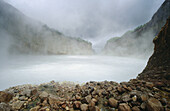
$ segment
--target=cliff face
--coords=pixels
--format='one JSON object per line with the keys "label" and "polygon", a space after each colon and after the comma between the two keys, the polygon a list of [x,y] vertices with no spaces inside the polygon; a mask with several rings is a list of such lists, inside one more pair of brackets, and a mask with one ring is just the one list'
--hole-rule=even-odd
{"label": "cliff face", "polygon": [[155,45],[154,52],[152,56],[150,58],[146,67],[141,74],[140,73],[138,77],[139,79],[150,80],[156,80],[158,81],[164,79],[162,80],[166,81],[170,80],[170,17],[169,17],[166,24],[165,25],[161,30],[159,34],[155,38],[153,41]]}
{"label": "cliff face", "polygon": [[[1,50],[3,49],[2,48],[6,47],[7,52],[19,54],[21,53],[28,54],[88,54],[93,54],[92,45],[92,44],[88,42],[81,39],[75,38],[67,37],[61,33],[56,30],[50,28],[46,25],[32,19],[26,16],[12,6],[6,3],[2,0],[0,0],[0,37],[2,44],[1,43]],[[3,44],[5,44],[5,46],[2,45]]]}
{"label": "cliff face", "polygon": [[134,55],[147,56],[151,55],[153,48],[154,47],[152,41],[154,37],[158,34],[161,29],[162,26],[166,23],[166,19],[170,16],[170,0],[166,0],[161,6],[158,10],[153,16],[151,20],[147,23],[138,27],[132,31],[129,31],[127,32],[121,37],[117,40],[116,41],[112,41],[108,40],[103,51],[104,54],[113,55],[123,55],[121,56]]}

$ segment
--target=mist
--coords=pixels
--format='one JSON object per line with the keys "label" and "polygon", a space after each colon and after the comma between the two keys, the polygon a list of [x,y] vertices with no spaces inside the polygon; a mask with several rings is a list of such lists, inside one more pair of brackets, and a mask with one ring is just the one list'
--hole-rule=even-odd
{"label": "mist", "polygon": [[[0,65],[1,69],[0,70],[0,89],[4,89],[8,87],[23,84],[39,84],[43,82],[47,82],[52,80],[59,81],[70,81],[82,83],[89,81],[97,81],[112,80],[118,82],[127,81],[131,78],[135,78],[143,69],[146,65],[147,59],[140,59],[124,57],[93,55],[97,52],[99,52],[104,46],[107,40],[116,36],[120,36],[125,32],[133,28],[150,20],[152,16],[161,4],[164,1],[152,0],[147,0],[140,1],[132,0],[122,1],[124,0],[116,1],[111,0],[105,1],[98,0],[90,1],[81,0],[83,1],[73,0],[74,1],[65,0],[67,1],[59,0],[39,0],[35,1],[31,0],[8,0],[4,1],[0,0]],[[144,43],[142,47],[147,47]],[[121,53],[125,55],[121,49]],[[143,38],[141,41],[145,41]],[[150,34],[146,35],[146,37]]]}
{"label": "mist", "polygon": [[108,56],[109,57],[103,56],[14,56],[14,57],[3,63],[1,61],[0,66],[1,66],[0,73],[1,76],[0,81],[0,90],[4,89],[8,87],[17,85],[26,84],[38,84],[48,82],[52,80],[59,81],[59,82],[66,81],[70,81],[80,83],[84,83],[88,81],[98,81],[111,80],[119,82],[126,81],[130,80],[128,79],[130,78],[134,78],[136,77],[138,73],[140,73],[145,66],[146,64],[146,60],[120,57]]}
{"label": "mist", "polygon": [[120,36],[128,30],[133,29],[136,27],[149,21],[153,15],[157,10],[163,2],[165,0],[125,0],[127,1],[122,0],[116,1],[118,0],[106,0],[108,1],[96,0],[91,1],[83,0],[71,0],[73,1],[65,0],[66,1],[60,0],[49,0],[51,1],[43,0],[35,0],[37,1],[31,0],[5,0],[9,3],[15,7],[28,16],[32,18],[42,22],[53,28],[58,30],[66,35],[74,37],[80,37],[93,43],[93,47],[96,51],[100,51],[104,46],[107,40],[113,37]]}

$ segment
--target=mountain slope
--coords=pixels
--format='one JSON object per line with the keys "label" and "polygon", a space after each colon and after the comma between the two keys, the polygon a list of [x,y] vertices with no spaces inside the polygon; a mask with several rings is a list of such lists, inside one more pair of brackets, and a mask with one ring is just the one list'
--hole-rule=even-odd
{"label": "mountain slope", "polygon": [[141,74],[139,74],[138,78],[140,79],[149,80],[153,80],[151,79],[158,81],[163,79],[164,83],[165,81],[169,81],[169,82],[169,86],[170,84],[169,78],[170,80],[170,17],[169,17],[166,24],[165,25],[160,32],[155,38],[153,41],[155,45],[154,49],[154,53],[153,54],[150,58],[146,67]]}
{"label": "mountain slope", "polygon": [[149,56],[152,52],[153,48],[153,44],[152,41],[154,37],[155,36],[157,35],[163,25],[165,24],[166,20],[170,14],[170,0],[165,0],[165,1],[158,10],[153,16],[151,20],[147,23],[138,27],[132,31],[130,31],[126,32],[123,36],[115,41],[112,41],[108,40],[104,48],[103,52],[104,54],[115,55],[123,55],[121,56],[132,55]]}
{"label": "mountain slope", "polygon": [[1,45],[1,50],[6,47],[7,52],[13,53],[38,54],[92,54],[93,52],[92,48],[92,44],[81,39],[75,38],[67,37],[61,33],[53,29],[52,29],[45,25],[26,16],[15,8],[2,0],[0,0],[0,36],[1,42],[4,44],[5,41],[5,46],[2,46],[2,43]]}

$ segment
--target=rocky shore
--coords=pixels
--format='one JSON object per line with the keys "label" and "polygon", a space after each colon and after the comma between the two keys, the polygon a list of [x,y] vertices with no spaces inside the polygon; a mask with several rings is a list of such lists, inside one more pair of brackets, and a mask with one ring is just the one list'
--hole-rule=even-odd
{"label": "rocky shore", "polygon": [[71,111],[77,111],[81,110],[82,111],[146,111],[144,110],[151,111],[170,111],[170,88],[167,88],[166,84],[159,82],[154,83],[136,79],[133,79],[128,82],[124,82],[118,83],[112,81],[96,82],[92,81],[87,83],[83,85],[76,85],[67,83],[63,84],[53,81],[49,83],[42,84],[35,86],[29,85],[25,85],[13,87],[0,92],[0,111],[11,111],[9,110],[15,111],[19,110],[20,111],[60,111],[64,110]]}

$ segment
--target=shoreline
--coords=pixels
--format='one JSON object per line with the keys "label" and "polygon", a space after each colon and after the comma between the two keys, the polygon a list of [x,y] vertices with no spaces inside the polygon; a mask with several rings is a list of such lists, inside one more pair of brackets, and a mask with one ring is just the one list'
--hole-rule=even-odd
{"label": "shoreline", "polygon": [[[0,95],[6,97],[6,98],[3,102],[7,102],[0,105],[5,105],[14,110],[19,110],[42,111],[55,111],[53,110],[61,111],[59,110],[75,111],[79,110],[86,111],[90,110],[91,111],[114,111],[118,110],[123,111],[130,111],[151,110],[160,109],[160,111],[166,110],[170,108],[170,89],[162,82],[147,82],[143,80],[136,79],[132,79],[127,82],[123,82],[119,83],[112,81],[108,81],[98,82],[92,81],[88,82],[83,85],[66,83],[60,84],[59,82],[51,81],[51,82],[33,86],[31,85],[22,85],[10,88],[3,91],[0,91]],[[2,97],[0,100],[2,102]]]}

